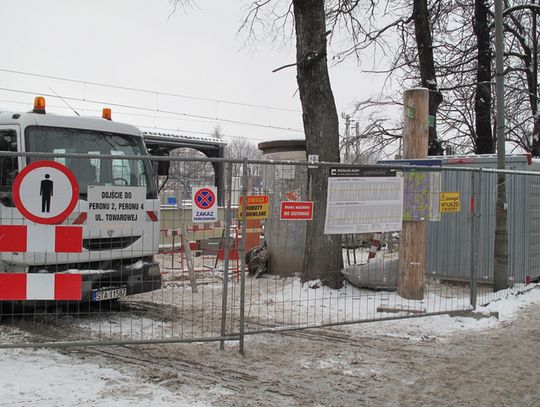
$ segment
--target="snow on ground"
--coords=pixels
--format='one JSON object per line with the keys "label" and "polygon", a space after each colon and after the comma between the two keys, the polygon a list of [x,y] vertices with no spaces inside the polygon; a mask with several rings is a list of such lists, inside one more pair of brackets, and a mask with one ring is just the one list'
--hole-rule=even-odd
{"label": "snow on ground", "polygon": [[[245,314],[247,331],[264,328],[277,330],[289,327],[303,327],[410,316],[411,312],[424,313],[439,313],[466,310],[470,309],[471,293],[467,285],[447,284],[436,279],[426,279],[423,300],[416,301],[402,298],[395,292],[360,289],[347,282],[343,288],[334,291],[316,281],[301,283],[298,277],[282,277],[264,274],[261,279],[246,278]],[[164,255],[161,260],[165,270],[164,287],[158,294],[149,293],[138,296],[140,300],[182,309],[182,324],[189,319],[196,321],[192,331],[199,336],[208,336],[209,331],[215,330],[210,321],[219,326],[223,276],[221,262],[215,267],[214,258],[210,261],[203,256],[195,258],[196,277],[199,285],[199,293],[191,293],[188,274],[186,268],[176,269],[164,267],[171,259]],[[111,332],[136,332],[136,339],[148,339],[149,325],[155,328],[157,324],[131,318],[123,321],[111,321]],[[240,281],[231,270],[228,289],[228,303],[234,318],[238,318]],[[478,286],[477,304],[485,304],[500,296],[484,286]],[[177,323],[166,323],[156,327],[168,337],[173,332],[189,331],[190,327],[186,325],[179,331]],[[367,249],[357,249],[356,259],[366,258]],[[514,293],[527,288],[524,284],[516,284],[510,291]],[[384,258],[391,258],[394,253],[385,253]],[[205,326],[197,325],[197,320],[204,321]]]}
{"label": "snow on ground", "polygon": [[[63,406],[104,404],[110,406],[129,406],[134,405],[157,406],[205,406],[204,388],[197,390],[199,397],[195,399],[181,393],[170,391],[156,384],[151,384],[112,369],[61,354],[54,350],[2,349],[0,353],[0,385],[3,390],[0,406]],[[519,295],[509,295],[476,310],[485,317],[481,318],[445,315],[379,322],[346,326],[341,328],[353,335],[372,336],[392,336],[414,340],[444,340],[460,333],[494,328],[516,317],[518,311],[529,305],[540,304],[540,289],[531,287]],[[0,325],[0,330],[16,329]],[[247,338],[247,347],[253,338]],[[498,312],[498,320],[494,315]]]}
{"label": "snow on ground", "polygon": [[[466,310],[470,309],[470,292],[467,287],[446,285],[435,282],[426,283],[424,300],[405,300],[395,292],[361,289],[348,284],[337,291],[324,286],[318,280],[301,284],[299,278],[281,278],[273,276],[266,276],[260,279],[247,278],[245,307],[246,331],[271,330],[304,327],[314,327],[323,325],[403,317],[411,315],[411,311],[422,313],[436,313]],[[220,330],[222,295],[222,279],[206,277],[207,284],[199,286],[198,293],[193,293],[190,286],[185,280],[179,284],[173,281],[166,284],[159,294],[152,292],[126,298],[126,304],[134,306],[139,302],[156,305],[162,314],[153,319],[127,312],[112,314],[106,317],[93,319],[81,319],[79,327],[88,333],[87,337],[104,340],[113,339],[138,340],[217,336]],[[227,318],[236,322],[231,332],[237,332],[239,312],[239,285],[233,276],[229,284],[228,309]]]}
{"label": "snow on ground", "polygon": [[146,383],[136,378],[124,375],[114,370],[66,356],[52,350],[34,350],[22,349],[10,350],[2,349],[0,353],[0,383],[2,390],[0,405],[5,406],[45,407],[46,406],[105,405],[112,407],[143,405],[160,407],[207,406],[208,404],[175,394],[158,385]]}
{"label": "snow on ground", "polygon": [[352,332],[362,330],[366,334],[402,337],[414,340],[424,340],[429,337],[443,339],[447,336],[466,331],[477,331],[494,328],[516,317],[517,313],[527,305],[540,304],[540,286],[529,285],[522,291],[509,290],[507,293],[501,292],[501,299],[493,301],[485,306],[476,307],[475,313],[476,317],[458,315],[454,316],[444,315],[387,321],[370,324],[351,325],[347,328]]}

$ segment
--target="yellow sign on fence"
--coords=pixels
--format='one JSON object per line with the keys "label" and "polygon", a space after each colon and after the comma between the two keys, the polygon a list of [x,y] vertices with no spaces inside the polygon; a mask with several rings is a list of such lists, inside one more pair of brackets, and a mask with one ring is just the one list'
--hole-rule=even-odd
{"label": "yellow sign on fence", "polygon": [[[247,202],[246,219],[251,220],[259,219],[260,220],[268,218],[269,206],[269,199],[268,195],[255,195],[253,196],[247,196]],[[241,196],[238,209],[238,219],[242,219],[243,201]]]}
{"label": "yellow sign on fence", "polygon": [[461,209],[460,194],[459,192],[441,192],[440,195],[440,213],[460,212]]}

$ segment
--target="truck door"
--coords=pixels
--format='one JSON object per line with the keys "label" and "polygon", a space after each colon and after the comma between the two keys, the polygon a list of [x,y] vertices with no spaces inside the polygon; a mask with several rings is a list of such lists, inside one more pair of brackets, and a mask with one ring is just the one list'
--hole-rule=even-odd
{"label": "truck door", "polygon": [[[12,192],[13,182],[18,172],[19,166],[19,157],[14,157],[0,156],[0,203],[5,206],[10,207],[15,207],[12,198]],[[10,126],[0,125],[0,152],[18,152],[18,126]]]}

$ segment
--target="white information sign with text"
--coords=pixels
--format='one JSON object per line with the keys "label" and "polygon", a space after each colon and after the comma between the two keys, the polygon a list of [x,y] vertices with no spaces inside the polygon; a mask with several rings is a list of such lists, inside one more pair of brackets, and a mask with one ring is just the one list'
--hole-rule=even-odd
{"label": "white information sign with text", "polygon": [[402,227],[403,211],[403,176],[397,176],[396,170],[382,169],[356,168],[331,168],[328,183],[328,192],[325,225],[325,234],[343,234],[400,231]]}
{"label": "white information sign with text", "polygon": [[146,187],[110,186],[88,186],[88,213],[87,224],[91,227],[99,227],[108,228],[112,227],[133,228],[141,228],[144,226],[145,218]]}

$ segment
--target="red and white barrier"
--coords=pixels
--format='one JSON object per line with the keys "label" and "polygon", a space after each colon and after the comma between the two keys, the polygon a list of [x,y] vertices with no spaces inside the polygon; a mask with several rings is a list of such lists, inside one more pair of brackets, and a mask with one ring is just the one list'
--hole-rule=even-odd
{"label": "red and white barrier", "polygon": [[57,300],[55,301],[69,300],[80,301],[82,297],[82,275],[75,274],[15,273],[0,273],[0,300]]}
{"label": "red and white barrier", "polygon": [[[197,225],[197,224],[189,226],[186,229],[188,233],[197,232],[209,231],[215,228],[225,227],[225,223],[222,221],[218,221],[211,223],[206,223],[202,225]],[[164,232],[166,237],[181,236],[182,234],[182,228],[175,228],[171,229],[162,229],[162,232]]]}
{"label": "red and white barrier", "polygon": [[24,253],[28,252],[37,253],[78,253],[82,252],[82,227],[78,226],[57,226],[36,224],[34,225],[0,225],[0,252],[19,252]]}
{"label": "red and white barrier", "polygon": [[182,234],[181,229],[165,229],[165,235],[166,237],[181,236]]}

